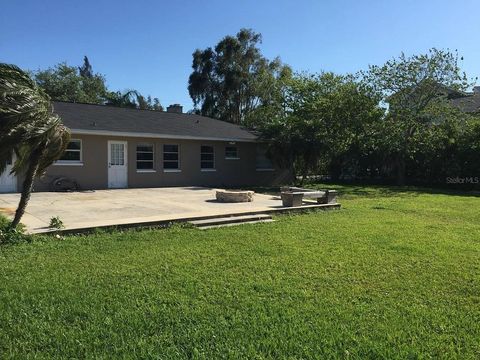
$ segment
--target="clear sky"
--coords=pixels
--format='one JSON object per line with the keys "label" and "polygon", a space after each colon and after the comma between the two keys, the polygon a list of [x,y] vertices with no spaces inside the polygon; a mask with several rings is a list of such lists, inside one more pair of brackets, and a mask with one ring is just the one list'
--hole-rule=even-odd
{"label": "clear sky", "polygon": [[64,60],[71,65],[80,65],[84,55],[88,56],[95,71],[106,75],[108,86],[113,90],[137,89],[144,94],[159,97],[162,104],[181,103],[188,110],[192,105],[187,89],[188,77],[191,71],[192,52],[197,48],[213,46],[225,35],[234,34],[242,27],[252,28],[263,35],[262,52],[268,58],[279,56],[295,70],[317,72],[325,70],[343,73],[365,69],[370,64],[381,64],[403,51],[408,54],[424,52],[432,47],[456,49],[464,56],[462,67],[470,77],[480,77],[480,0],[382,0],[339,0],[335,1],[279,0],[182,0],[162,1],[84,0],[80,1],[60,0],[0,0],[0,62],[13,63],[25,69],[46,68]]}

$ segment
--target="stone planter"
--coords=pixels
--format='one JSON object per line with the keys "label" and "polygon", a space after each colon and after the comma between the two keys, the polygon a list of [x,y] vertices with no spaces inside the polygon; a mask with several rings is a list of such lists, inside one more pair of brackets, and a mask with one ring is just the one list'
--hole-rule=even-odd
{"label": "stone planter", "polygon": [[302,205],[303,193],[296,193],[289,191],[285,191],[281,193],[282,205],[285,207],[297,207]]}
{"label": "stone planter", "polygon": [[248,202],[252,202],[253,200],[254,191],[229,190],[219,190],[217,191],[216,192],[216,197],[217,201],[222,202],[229,203]]}
{"label": "stone planter", "polygon": [[316,200],[318,204],[335,204],[336,202],[337,192],[334,190],[320,190],[320,191],[290,187],[281,187],[281,197],[283,206],[288,207],[295,207],[302,206],[304,199]]}

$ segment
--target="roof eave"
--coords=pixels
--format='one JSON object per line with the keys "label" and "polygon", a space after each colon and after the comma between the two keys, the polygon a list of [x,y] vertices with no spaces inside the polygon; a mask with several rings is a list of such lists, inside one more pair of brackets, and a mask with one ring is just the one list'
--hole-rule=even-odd
{"label": "roof eave", "polygon": [[71,133],[75,135],[86,135],[109,136],[119,136],[128,137],[149,138],[169,139],[188,140],[218,141],[237,142],[258,142],[258,137],[253,139],[243,138],[225,138],[215,137],[191,136],[153,133],[131,132],[114,131],[106,130],[98,130],[78,129],[70,128]]}

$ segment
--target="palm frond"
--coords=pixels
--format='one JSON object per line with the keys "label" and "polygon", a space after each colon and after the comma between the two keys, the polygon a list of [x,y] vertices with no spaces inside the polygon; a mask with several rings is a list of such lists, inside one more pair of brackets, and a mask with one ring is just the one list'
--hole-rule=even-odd
{"label": "palm frond", "polygon": [[27,74],[15,65],[0,63],[0,142],[2,146],[0,153],[0,172],[5,169],[6,161],[14,151],[17,155],[17,159],[11,172],[18,174],[25,171],[28,167],[30,162],[30,154],[35,150],[41,149],[42,155],[40,166],[42,172],[52,163],[61,156],[68,143],[69,135],[68,129],[63,125],[60,118],[54,114],[50,99]]}

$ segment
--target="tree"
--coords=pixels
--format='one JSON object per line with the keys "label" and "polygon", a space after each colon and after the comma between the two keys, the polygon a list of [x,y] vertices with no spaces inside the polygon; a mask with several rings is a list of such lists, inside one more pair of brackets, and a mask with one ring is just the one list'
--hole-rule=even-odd
{"label": "tree", "polygon": [[297,75],[283,83],[282,89],[277,92],[283,96],[281,103],[276,102],[260,107],[252,113],[251,117],[256,119],[256,130],[261,131],[263,139],[270,144],[270,153],[279,165],[292,167],[296,175],[302,175],[303,180],[308,174],[323,170],[339,177],[346,165],[354,155],[354,151],[359,148],[364,141],[369,124],[380,120],[382,113],[378,107],[378,99],[372,96],[349,76],[341,76],[330,73],[323,73],[315,75],[303,74]]}
{"label": "tree", "polygon": [[457,146],[458,152],[458,156],[456,156],[456,160],[461,167],[460,173],[456,175],[465,178],[474,179],[470,182],[479,188],[480,174],[480,115],[471,116],[467,122],[461,135],[458,140]]}
{"label": "tree", "polygon": [[127,90],[123,92],[118,91],[108,93],[106,103],[104,104],[111,106],[139,109],[146,110],[163,111],[163,108],[158,98],[154,98],[152,99],[150,95],[145,98],[145,97],[135,90]]}
{"label": "tree", "polygon": [[53,100],[94,104],[104,104],[112,106],[153,110],[162,111],[163,109],[158,98],[145,97],[135,90],[119,91],[111,91],[107,88],[105,76],[94,72],[91,64],[87,56],[85,56],[81,67],[70,66],[65,63],[58,64],[52,68],[45,70],[40,70],[34,73],[34,78],[37,83]]}
{"label": "tree", "polygon": [[91,65],[87,56],[84,56],[84,62],[82,66],[78,68],[80,76],[84,78],[92,78],[96,75],[94,75],[92,65]]}
{"label": "tree", "polygon": [[402,185],[406,182],[407,162],[411,158],[412,150],[415,146],[415,140],[425,127],[432,123],[433,119],[428,110],[437,103],[445,102],[452,90],[465,90],[469,85],[465,74],[461,72],[458,63],[458,54],[442,50],[432,49],[427,54],[417,55],[409,57],[402,53],[399,58],[390,60],[382,66],[370,66],[368,72],[363,73],[364,81],[381,96],[382,100],[388,107],[382,131],[383,135],[383,148],[393,160],[396,173],[397,184]]}
{"label": "tree", "polygon": [[105,77],[100,74],[94,74],[87,57],[85,57],[83,66],[79,67],[69,66],[65,63],[58,64],[52,68],[45,70],[40,70],[34,73],[34,78],[37,83],[53,100],[74,102],[98,104],[104,104],[107,93],[107,89]]}
{"label": "tree", "polygon": [[234,36],[226,36],[213,48],[202,50],[197,49],[193,54],[192,72],[190,76],[188,89],[195,107],[200,114],[238,124],[242,124],[248,114],[261,104],[269,102],[271,98],[269,88],[275,80],[287,70],[278,58],[270,61],[262,56],[258,46],[261,41],[261,35],[249,29],[242,29]]}
{"label": "tree", "polygon": [[17,156],[12,172],[24,176],[21,197],[11,227],[15,228],[19,223],[24,213],[33,189],[34,178],[41,176],[48,166],[61,157],[68,143],[70,136],[69,132],[60,119],[53,111],[49,97],[25,72],[13,65],[0,63],[0,141],[2,145],[0,149],[0,173],[5,170],[7,160],[14,151]]}

